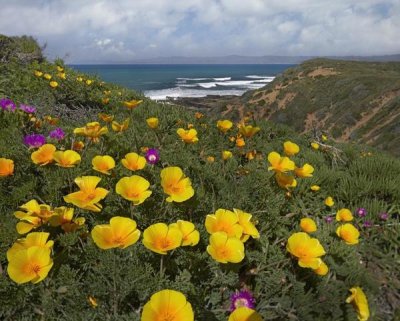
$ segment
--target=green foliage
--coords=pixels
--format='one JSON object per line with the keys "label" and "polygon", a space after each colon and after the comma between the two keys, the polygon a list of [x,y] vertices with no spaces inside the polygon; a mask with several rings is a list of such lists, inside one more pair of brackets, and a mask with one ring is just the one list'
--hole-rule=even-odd
{"label": "green foliage", "polygon": [[[345,303],[349,288],[358,284],[366,292],[374,321],[391,319],[399,302],[395,297],[399,282],[398,250],[400,189],[398,182],[400,161],[371,149],[372,156],[358,146],[328,144],[316,151],[310,148],[310,138],[296,134],[287,127],[262,121],[255,123],[262,129],[255,136],[246,140],[246,146],[240,150],[229,138],[236,130],[224,135],[216,129],[216,119],[207,117],[196,119],[193,113],[181,108],[146,100],[131,112],[123,106],[123,101],[142,97],[130,90],[102,82],[95,77],[80,74],[66,67],[59,60],[56,65],[45,62],[23,65],[15,63],[0,66],[0,97],[10,97],[17,103],[29,103],[38,107],[36,121],[21,111],[13,113],[0,110],[1,129],[0,134],[0,156],[14,159],[15,175],[0,178],[0,262],[3,272],[0,282],[0,320],[140,320],[141,309],[154,292],[167,288],[182,291],[195,310],[196,320],[227,320],[230,295],[245,286],[255,294],[257,311],[267,320],[356,320],[356,315],[351,306]],[[62,197],[78,189],[73,179],[84,174],[102,177],[100,185],[111,192],[102,202],[103,209],[99,214],[75,208],[75,215],[86,219],[85,227],[66,235],[60,228],[43,226],[37,229],[50,232],[55,244],[53,251],[54,266],[45,280],[37,284],[16,285],[5,272],[7,264],[6,252],[19,237],[15,229],[17,220],[12,214],[23,204],[32,199],[54,206],[67,206]],[[146,249],[140,241],[127,249],[101,250],[93,243],[89,233],[95,225],[106,223],[115,215],[133,217],[141,231],[156,222],[174,223],[178,218],[192,221],[201,234],[200,243],[194,247],[180,247],[162,258],[165,271],[160,272],[161,256]],[[83,126],[88,122],[97,121],[99,111],[114,115],[118,123],[129,117],[131,123],[126,131],[117,134],[110,129],[96,144],[86,139],[81,163],[73,168],[62,168],[55,165],[37,166],[30,159],[31,151],[21,143],[25,134],[35,132],[46,135],[56,127],[44,121],[45,114],[60,118],[59,125],[67,134],[64,140],[52,142],[60,149],[69,149],[75,141],[85,138],[73,135],[74,128]],[[238,208],[253,214],[261,238],[245,242],[246,259],[238,264],[218,264],[207,254],[208,236],[204,226],[205,217],[219,208]],[[314,218],[318,225],[317,237],[328,253],[323,258],[331,270],[326,277],[317,276],[310,269],[301,269],[286,251],[287,238],[299,229],[299,219],[306,216]],[[282,145],[288,139],[300,145],[300,153],[293,158],[297,165],[312,164],[316,170],[312,178],[298,179],[298,186],[289,193],[278,187],[272,173],[268,169],[267,154],[274,150],[282,153]],[[160,170],[167,166],[179,166],[190,179],[196,195],[185,203],[165,203],[166,197],[160,185]],[[355,222],[361,233],[360,245],[348,246],[334,234],[338,223],[327,223],[325,219],[344,206],[354,211],[358,207],[365,207],[368,213],[366,218],[356,217]],[[153,195],[141,205],[135,207],[115,193],[115,186],[119,179],[134,174],[141,175],[150,181]],[[121,166],[120,160],[129,152],[143,153],[141,147],[155,147],[160,150],[161,161],[153,166],[148,165],[136,174]],[[111,155],[118,164],[109,177],[92,170],[91,160],[95,155]],[[184,144],[176,134],[177,127],[187,127],[190,122],[198,130],[199,142],[193,145]],[[48,80],[34,76],[35,69],[50,74],[59,82],[58,88],[50,88]],[[157,130],[148,129],[145,120],[149,117],[159,117],[160,124]],[[322,201],[329,195],[335,199],[335,208],[327,208]],[[224,162],[220,157],[223,150],[232,150],[234,157]],[[254,150],[261,156],[249,161],[244,154]],[[65,68],[66,79],[59,78],[57,66]],[[389,221],[379,220],[379,213],[389,212]],[[319,192],[310,191],[310,186],[316,184],[322,186]],[[90,305],[89,296],[97,300],[97,308]],[[362,227],[365,220],[372,221],[372,228]],[[106,105],[101,100],[106,97],[111,99]],[[214,156],[215,162],[208,161],[207,156]],[[328,145],[341,150],[339,155]],[[90,85],[85,84],[87,79],[94,80]],[[43,121],[38,128],[37,118]]]}

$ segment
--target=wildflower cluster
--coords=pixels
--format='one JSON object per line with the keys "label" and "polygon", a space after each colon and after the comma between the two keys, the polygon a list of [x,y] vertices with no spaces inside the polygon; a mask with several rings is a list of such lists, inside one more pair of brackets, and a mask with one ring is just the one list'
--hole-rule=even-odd
{"label": "wildflower cluster", "polygon": [[[32,297],[45,298],[50,293],[57,293],[51,305],[34,300],[25,307],[30,314],[34,310],[54,319],[63,306],[74,319],[81,312],[87,319],[96,315],[110,319],[130,317],[143,320],[203,320],[258,321],[264,319],[307,319],[352,318],[348,314],[358,314],[360,320],[369,319],[368,297],[374,292],[362,257],[379,233],[392,223],[396,207],[362,202],[362,190],[345,190],[346,175],[335,177],[337,170],[346,171],[346,166],[333,166],[324,160],[328,137],[317,137],[318,152],[313,151],[301,137],[296,137],[296,143],[289,141],[290,131],[259,121],[247,114],[236,124],[228,111],[222,119],[212,119],[201,113],[182,112],[173,106],[164,106],[141,98],[130,91],[103,83],[96,78],[78,74],[58,64],[60,68],[37,64],[30,75],[35,83],[46,87],[47,93],[62,105],[72,97],[71,106],[85,106],[86,111],[69,121],[62,112],[53,116],[46,115],[35,98],[35,106],[29,105],[29,99],[16,99],[15,103],[5,96],[1,103],[0,116],[17,135],[15,151],[0,147],[0,183],[4,192],[2,213],[21,204],[9,223],[5,214],[1,238],[5,240],[2,266],[7,266],[8,277],[3,278],[5,289],[29,302]],[[22,292],[14,283],[38,283],[47,280]],[[342,308],[345,301],[353,304],[356,312]],[[384,190],[385,198],[396,199],[392,192]],[[22,313],[11,307],[7,315]],[[277,185],[285,190],[286,196],[277,192]],[[371,305],[371,315],[376,314],[376,307]],[[70,88],[79,88],[79,93],[73,94]],[[346,300],[349,288],[352,295]],[[6,302],[6,309],[13,305]]]}

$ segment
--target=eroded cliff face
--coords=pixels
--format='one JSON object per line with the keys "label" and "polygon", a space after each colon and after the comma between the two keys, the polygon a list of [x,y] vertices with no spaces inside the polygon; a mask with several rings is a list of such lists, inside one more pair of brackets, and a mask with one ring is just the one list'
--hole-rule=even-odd
{"label": "eroded cliff face", "polygon": [[304,133],[313,130],[323,131],[338,141],[352,141],[369,144],[400,156],[400,63],[382,63],[342,61],[323,59],[315,59],[304,63],[294,68],[289,69],[265,87],[245,94],[241,99],[235,99],[225,104],[224,115],[235,114],[238,118],[242,117],[250,112],[257,119],[266,119],[293,127],[299,132]]}

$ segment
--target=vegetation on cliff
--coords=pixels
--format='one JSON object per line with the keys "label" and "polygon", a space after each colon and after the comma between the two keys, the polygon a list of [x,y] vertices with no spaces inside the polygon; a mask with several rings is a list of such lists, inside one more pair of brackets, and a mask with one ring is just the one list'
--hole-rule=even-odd
{"label": "vegetation on cliff", "polygon": [[[258,313],[263,320],[357,320],[389,320],[399,316],[399,254],[400,161],[373,149],[338,143],[324,136],[299,135],[288,127],[243,115],[238,123],[231,122],[228,115],[212,117],[174,106],[156,103],[129,90],[67,68],[60,59],[54,63],[34,61],[22,65],[16,58],[0,65],[0,215],[0,320],[150,320],[148,316],[155,315],[160,297],[167,295],[182,312],[175,320],[203,320],[237,320],[243,310],[230,313],[243,303]],[[34,264],[20,265],[40,255]],[[40,240],[34,242],[35,232],[42,232]]]}

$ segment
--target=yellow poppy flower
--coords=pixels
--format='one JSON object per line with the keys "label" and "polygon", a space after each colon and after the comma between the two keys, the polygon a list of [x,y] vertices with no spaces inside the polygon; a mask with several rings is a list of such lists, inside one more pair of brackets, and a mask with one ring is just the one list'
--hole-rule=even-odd
{"label": "yellow poppy flower", "polygon": [[50,87],[54,88],[58,87],[58,82],[54,81],[52,81],[49,83]]}
{"label": "yellow poppy flower", "polygon": [[125,101],[123,102],[124,106],[128,108],[130,110],[134,109],[135,108],[141,103],[144,101],[142,100],[136,100],[134,99],[130,101]]}
{"label": "yellow poppy flower", "polygon": [[125,199],[133,202],[133,205],[138,205],[144,202],[152,193],[152,191],[148,190],[150,184],[147,180],[140,176],[134,175],[130,177],[124,177],[119,180],[116,185],[116,193],[120,195]]}
{"label": "yellow poppy flower", "polygon": [[81,77],[77,77],[76,79],[77,81],[82,82],[83,80],[83,78]]}
{"label": "yellow poppy flower", "polygon": [[352,303],[356,310],[357,310],[358,318],[359,321],[366,321],[368,320],[370,315],[367,297],[363,291],[360,287],[353,287],[349,290],[352,294],[346,299],[346,303]]}
{"label": "yellow poppy flower", "polygon": [[18,234],[24,234],[28,233],[33,229],[35,229],[41,226],[42,225],[42,221],[41,218],[35,216],[31,216],[27,215],[19,222],[16,225],[16,229]]}
{"label": "yellow poppy flower", "polygon": [[74,167],[75,165],[81,161],[81,156],[76,152],[72,150],[67,150],[65,151],[56,151],[53,156],[54,161],[55,161],[57,166],[68,168],[66,167]]}
{"label": "yellow poppy flower", "polygon": [[245,156],[249,161],[254,159],[256,157],[257,153],[254,149],[253,151],[251,151],[247,152]]}
{"label": "yellow poppy flower", "polygon": [[101,178],[94,176],[81,176],[83,177],[78,177],[74,180],[80,189],[80,191],[69,194],[63,197],[65,202],[74,204],[76,206],[86,210],[97,212],[101,211],[102,207],[99,201],[106,197],[109,191],[103,188],[96,187],[99,182],[100,182]]}
{"label": "yellow poppy flower", "polygon": [[93,81],[88,79],[87,81],[86,79],[86,83],[85,81],[86,85],[91,85]]}
{"label": "yellow poppy flower", "polygon": [[156,129],[158,127],[159,123],[159,119],[155,117],[151,117],[151,118],[146,119],[146,122],[149,127],[153,129]]}
{"label": "yellow poppy flower", "polygon": [[102,104],[104,104],[105,105],[109,103],[110,99],[111,98],[105,97],[107,98],[102,98]]}
{"label": "yellow poppy flower", "polygon": [[137,242],[140,236],[141,232],[137,229],[137,225],[135,221],[129,218],[117,216],[110,219],[110,224],[97,225],[91,230],[91,235],[95,243],[99,248],[104,249],[119,248],[123,249],[127,247],[132,245]]}
{"label": "yellow poppy flower", "polygon": [[240,147],[238,148],[245,146],[246,143],[245,142],[244,138],[239,135],[236,139],[235,142],[236,147]]}
{"label": "yellow poppy flower", "polygon": [[121,160],[121,162],[125,168],[126,168],[132,171],[136,171],[144,168],[146,164],[146,161],[145,157],[141,156],[140,157],[137,153],[133,153],[133,152],[125,155],[125,158]]}
{"label": "yellow poppy flower", "polygon": [[302,166],[304,167],[297,168],[299,167],[295,167],[295,171],[294,169],[296,176],[297,176],[301,178],[305,178],[314,176],[312,174],[314,171],[314,167],[307,163]]}
{"label": "yellow poppy flower", "polygon": [[283,145],[284,149],[284,152],[286,156],[293,156],[299,153],[300,149],[298,145],[290,141],[286,141]]}
{"label": "yellow poppy flower", "polygon": [[288,240],[286,250],[294,256],[298,258],[298,265],[305,268],[309,268],[316,269],[320,266],[321,262],[320,256],[325,255],[325,250],[316,238],[312,238],[306,233],[302,232],[298,232],[291,235]]}
{"label": "yellow poppy flower", "polygon": [[107,123],[109,123],[113,121],[114,117],[115,116],[104,113],[99,113],[98,115],[100,119]]}
{"label": "yellow poppy flower", "polygon": [[61,72],[56,75],[61,79],[65,80],[66,78],[66,73],[65,72]]}
{"label": "yellow poppy flower", "polygon": [[238,224],[242,227],[243,231],[243,235],[240,238],[242,242],[244,242],[248,240],[250,236],[254,239],[258,239],[260,237],[259,233],[257,229],[252,221],[252,215],[243,211],[239,209],[232,209],[237,216],[238,218]]}
{"label": "yellow poppy flower", "polygon": [[161,185],[165,193],[170,196],[165,200],[168,202],[183,202],[191,198],[194,194],[194,190],[191,184],[190,179],[185,176],[182,170],[178,167],[166,167],[161,172]]}
{"label": "yellow poppy flower", "polygon": [[226,151],[222,151],[222,159],[226,161],[227,160],[231,158],[232,158],[233,155],[232,152],[228,151],[224,150]]}
{"label": "yellow poppy flower", "polygon": [[143,235],[143,243],[145,247],[154,252],[159,254],[166,255],[168,251],[175,249],[181,245],[183,236],[182,233],[178,227],[168,226],[163,223],[157,223],[150,226],[144,230]]}
{"label": "yellow poppy flower", "polygon": [[338,227],[336,231],[336,234],[346,242],[346,244],[350,245],[354,245],[359,243],[359,238],[360,234],[358,230],[350,223],[346,223]]}
{"label": "yellow poppy flower", "polygon": [[351,211],[349,209],[345,208],[341,209],[336,213],[336,221],[342,221],[346,222],[351,221],[353,220],[353,216]]}
{"label": "yellow poppy flower", "polygon": [[180,292],[172,290],[167,289],[158,292],[152,295],[149,301],[144,305],[141,317],[141,321],[157,321],[155,320],[164,321],[194,321],[194,315],[191,304],[187,301],[185,296]]}
{"label": "yellow poppy flower", "polygon": [[105,156],[97,155],[99,156],[95,156],[92,160],[92,168],[97,171],[107,175],[111,175],[109,171],[115,167],[115,162],[114,160],[111,156],[107,155],[103,155]]}
{"label": "yellow poppy flower", "polygon": [[17,240],[7,252],[7,257],[8,261],[11,261],[17,252],[32,247],[37,247],[51,249],[55,243],[51,240],[47,241],[50,234],[51,233],[41,232],[33,232],[28,234],[25,238],[19,239]]}
{"label": "yellow poppy flower", "polygon": [[238,214],[226,209],[219,209],[213,214],[209,214],[206,216],[205,225],[207,232],[211,234],[218,232],[223,232],[227,233],[228,237],[235,237],[240,239],[243,233],[243,227],[239,223],[239,219]]}
{"label": "yellow poppy flower", "polygon": [[217,128],[223,133],[225,133],[232,128],[233,124],[230,120],[218,120],[217,123]]}
{"label": "yellow poppy flower", "polygon": [[63,206],[62,207],[58,207],[54,209],[54,214],[50,219],[50,225],[55,226],[61,226],[64,232],[69,233],[67,232],[72,232],[83,226],[85,222],[85,218],[81,217],[77,218],[73,218],[74,213],[74,209]]}
{"label": "yellow poppy flower", "polygon": [[16,211],[13,215],[21,221],[16,225],[17,232],[20,234],[25,234],[47,222],[51,218],[54,213],[48,205],[44,204],[40,204],[35,200],[31,200],[19,207],[25,211]]}
{"label": "yellow poppy flower", "polygon": [[0,177],[3,177],[13,175],[14,171],[14,161],[10,159],[4,158],[0,158]]}
{"label": "yellow poppy flower", "polygon": [[50,80],[52,77],[50,74],[46,73],[45,73],[43,77],[47,80]]}
{"label": "yellow poppy flower", "polygon": [[330,196],[329,196],[324,200],[324,204],[329,207],[332,207],[334,204],[335,203],[332,197]]}
{"label": "yellow poppy flower", "polygon": [[58,66],[56,67],[58,72],[63,72],[64,70],[64,68],[60,66]]}
{"label": "yellow poppy flower", "polygon": [[44,144],[36,151],[31,154],[31,158],[33,162],[34,163],[41,166],[47,165],[53,161],[53,157],[56,150],[56,147],[52,144]]}
{"label": "yellow poppy flower", "polygon": [[323,133],[321,137],[322,141],[324,141],[324,142],[328,140],[328,137],[325,135]]}
{"label": "yellow poppy flower", "polygon": [[98,306],[97,299],[92,296],[89,296],[88,299],[89,302],[92,307],[95,308]]}
{"label": "yellow poppy flower", "polygon": [[313,270],[317,275],[324,276],[329,272],[329,269],[327,265],[321,260],[321,262],[318,268]]}
{"label": "yellow poppy flower", "polygon": [[213,156],[208,156],[207,158],[207,162],[210,163],[214,163],[215,159]]}
{"label": "yellow poppy flower", "polygon": [[108,133],[108,129],[106,126],[102,127],[101,126],[99,122],[90,122],[85,125],[85,127],[77,128],[74,129],[73,133],[78,135],[82,135],[88,137],[92,142],[96,143],[100,141],[99,137],[104,134]]}
{"label": "yellow poppy flower", "polygon": [[55,126],[56,125],[58,124],[59,120],[59,118],[53,117],[49,115],[48,115],[44,117],[44,120],[51,125]]}
{"label": "yellow poppy flower", "polygon": [[77,141],[73,143],[72,149],[76,151],[82,151],[85,145],[82,141]]}
{"label": "yellow poppy flower", "polygon": [[319,191],[320,190],[320,186],[316,185],[313,185],[309,188],[313,191]]}
{"label": "yellow poppy flower", "polygon": [[285,174],[286,173],[277,172],[275,176],[275,178],[278,184],[281,188],[288,189],[293,188],[297,186],[297,182],[295,178],[291,175]]}
{"label": "yellow poppy flower", "polygon": [[195,229],[195,225],[191,222],[182,220],[178,220],[177,223],[173,223],[168,226],[172,227],[177,228],[181,231],[182,235],[182,242],[181,246],[194,246],[198,244],[200,237],[199,231]]}
{"label": "yellow poppy flower", "polygon": [[227,262],[236,263],[240,262],[245,258],[244,250],[244,246],[242,242],[238,238],[234,237],[229,237],[227,233],[223,232],[216,232],[210,236],[209,242],[211,243],[207,247],[207,251],[211,256],[215,260],[220,263],[229,263]]}
{"label": "yellow poppy flower", "polygon": [[307,233],[311,233],[316,231],[317,230],[317,226],[314,220],[310,218],[302,218],[300,221],[300,226],[301,230]]}
{"label": "yellow poppy flower", "polygon": [[319,144],[315,142],[312,142],[311,145],[312,148],[316,150],[320,149],[319,148]]}
{"label": "yellow poppy flower", "polygon": [[260,128],[258,127],[254,127],[250,125],[241,125],[239,128],[239,133],[244,136],[244,137],[249,138],[253,137],[256,133],[260,131]]}
{"label": "yellow poppy flower", "polygon": [[198,142],[197,132],[194,128],[186,130],[182,128],[178,128],[177,133],[179,135],[183,142],[187,143],[189,144]]}
{"label": "yellow poppy flower", "polygon": [[15,252],[10,258],[9,264],[7,270],[8,274],[13,281],[19,284],[27,283],[28,282],[37,283],[41,281],[46,278],[50,270],[53,265],[53,262],[50,256],[50,249],[48,248],[34,246],[29,248]]}
{"label": "yellow poppy flower", "polygon": [[239,307],[234,310],[230,315],[228,321],[263,321],[261,316],[254,310],[247,307]]}
{"label": "yellow poppy flower", "polygon": [[116,122],[118,121],[113,121],[112,123],[112,127],[113,131],[118,132],[122,132],[128,129],[129,125],[129,118],[127,118],[121,123]]}
{"label": "yellow poppy flower", "polygon": [[296,169],[295,168],[295,163],[287,157],[281,157],[279,153],[275,152],[270,152],[268,155],[268,161],[269,161],[271,165],[268,169],[269,170],[273,170],[276,172],[280,172],[282,173]]}
{"label": "yellow poppy flower", "polygon": [[195,115],[196,120],[197,119],[202,119],[200,118],[204,117],[204,114],[200,113],[201,112],[196,112]]}
{"label": "yellow poppy flower", "polygon": [[41,77],[43,74],[43,72],[36,70],[35,69],[34,74],[36,77]]}

